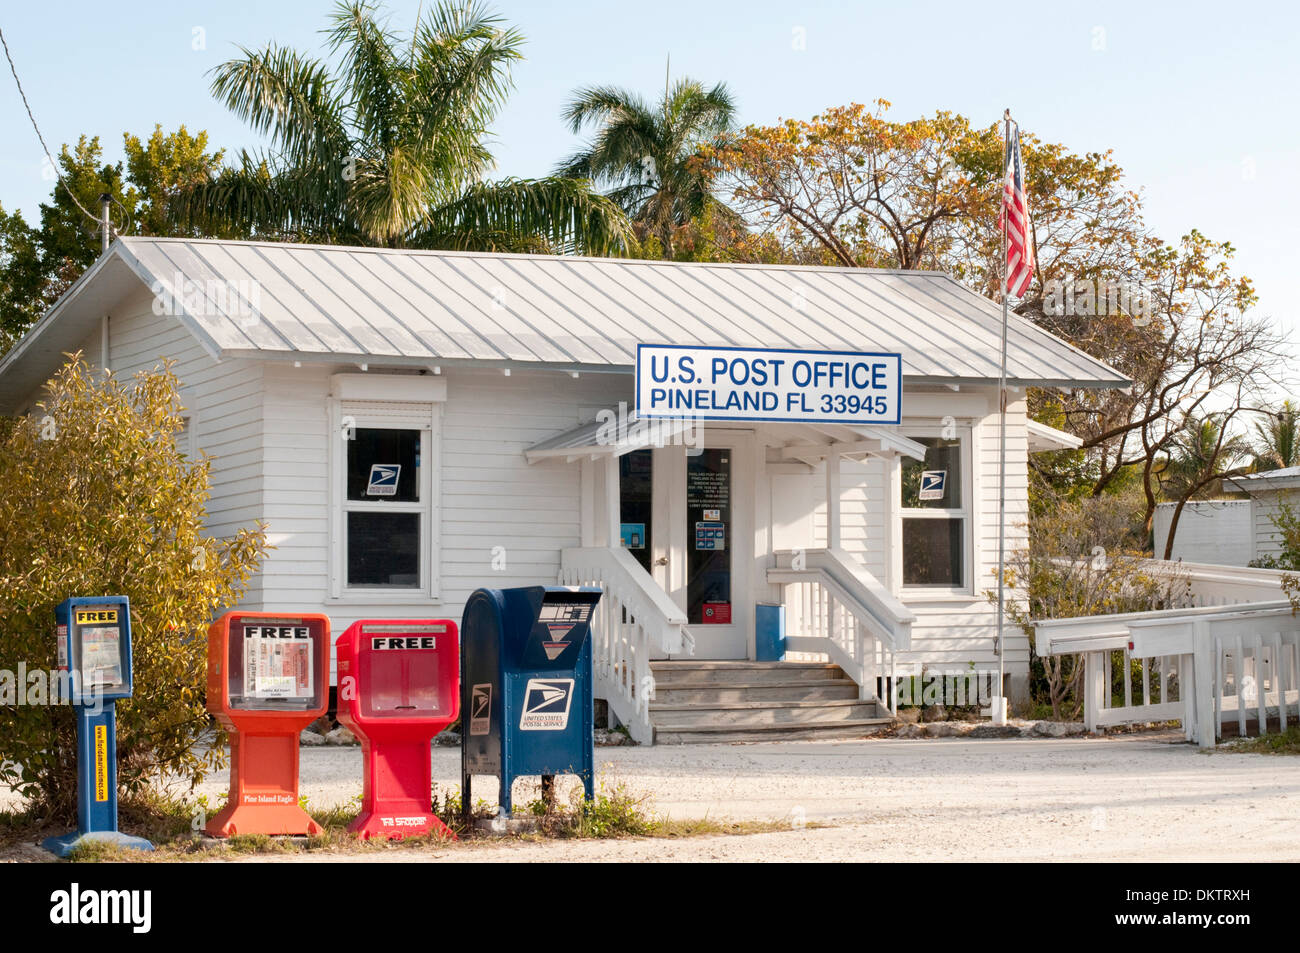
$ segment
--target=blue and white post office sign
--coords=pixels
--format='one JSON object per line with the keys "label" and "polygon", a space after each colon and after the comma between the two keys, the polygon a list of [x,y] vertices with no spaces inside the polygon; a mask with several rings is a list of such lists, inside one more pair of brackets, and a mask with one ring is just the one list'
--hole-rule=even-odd
{"label": "blue and white post office sign", "polygon": [[636,415],[641,418],[691,418],[712,420],[866,424],[899,424],[901,420],[901,354],[892,353],[818,351],[641,344],[637,346],[636,377]]}
{"label": "blue and white post office sign", "polygon": [[401,468],[401,464],[373,464],[370,471],[366,494],[370,496],[397,496]]}

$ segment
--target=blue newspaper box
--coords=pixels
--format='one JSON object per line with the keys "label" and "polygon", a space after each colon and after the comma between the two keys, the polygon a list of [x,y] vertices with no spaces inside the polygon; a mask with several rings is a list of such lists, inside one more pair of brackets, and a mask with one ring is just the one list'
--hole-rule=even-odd
{"label": "blue newspaper box", "polygon": [[125,847],[152,851],[152,844],[144,839],[123,834],[117,830],[118,810],[117,801],[115,707],[117,699],[130,698],[133,690],[129,600],[124,596],[72,597],[56,606],[57,669],[66,676],[76,717],[78,785],[78,830],[63,836],[46,838],[42,846],[64,858],[86,841],[101,841]]}
{"label": "blue newspaper box", "polygon": [[585,797],[592,798],[594,781],[592,656],[589,625],[602,592],[595,587],[534,587],[506,589],[478,589],[467,602],[461,626],[462,809],[467,819],[472,811],[471,780],[474,774],[499,777],[501,811],[511,812],[511,787],[517,776],[542,776],[543,797],[550,797],[555,774],[576,774],[583,780]]}

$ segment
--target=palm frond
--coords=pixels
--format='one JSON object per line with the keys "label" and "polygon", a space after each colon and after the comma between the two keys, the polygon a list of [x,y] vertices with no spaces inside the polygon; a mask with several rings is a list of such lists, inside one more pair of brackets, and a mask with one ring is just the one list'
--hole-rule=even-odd
{"label": "palm frond", "polygon": [[349,107],[361,138],[378,144],[385,151],[392,145],[391,140],[400,106],[394,75],[397,71],[397,57],[394,48],[398,38],[375,19],[376,8],[368,2],[339,2],[333,17],[333,27],[326,32],[331,51],[342,56],[343,74],[350,97]]}
{"label": "palm frond", "polygon": [[482,241],[489,236],[509,236],[507,244],[544,242],[546,246],[557,251],[602,255],[623,251],[631,241],[631,229],[623,212],[608,199],[593,191],[589,182],[548,177],[540,180],[511,179],[473,185],[460,199],[431,213],[421,230],[409,240],[415,247],[465,249],[482,247]]}
{"label": "palm frond", "polygon": [[328,154],[340,160],[345,156],[349,139],[346,129],[344,105],[336,93],[327,68],[323,63],[288,49],[269,45],[258,53],[241,47],[242,58],[231,60],[215,68],[211,89],[213,95],[257,133],[265,136],[290,160],[316,160]]}

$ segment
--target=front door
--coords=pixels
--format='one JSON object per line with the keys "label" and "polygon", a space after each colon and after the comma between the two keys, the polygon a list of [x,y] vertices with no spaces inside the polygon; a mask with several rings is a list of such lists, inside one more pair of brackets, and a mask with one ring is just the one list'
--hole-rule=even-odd
{"label": "front door", "polygon": [[620,503],[623,543],[687,615],[698,659],[748,659],[753,618],[751,575],[753,571],[754,439],[751,431],[707,431],[702,449],[677,446],[626,453],[620,465]]}

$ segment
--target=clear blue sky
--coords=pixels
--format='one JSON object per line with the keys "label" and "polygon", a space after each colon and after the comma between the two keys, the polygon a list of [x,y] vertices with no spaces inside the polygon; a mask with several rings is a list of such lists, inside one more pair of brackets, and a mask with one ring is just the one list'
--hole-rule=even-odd
{"label": "clear blue sky", "polygon": [[[1193,227],[1237,246],[1237,269],[1255,278],[1264,309],[1300,338],[1300,121],[1300,7],[1293,3],[1044,3],[1017,12],[1012,5],[956,3],[716,2],[661,0],[655,3],[498,1],[491,6],[526,36],[525,59],[515,70],[516,91],[497,123],[495,151],[500,175],[542,175],[578,144],[558,120],[560,108],[573,88],[592,83],[620,84],[652,94],[662,88],[667,54],[674,74],[728,83],[738,98],[742,122],[769,123],[781,117],[807,118],[825,106],[887,98],[897,119],[944,109],[963,113],[980,125],[995,121],[1007,105],[1025,128],[1077,151],[1111,148],[1133,187],[1144,189],[1149,224],[1171,240]],[[83,133],[100,135],[110,159],[120,157],[122,132],[149,133],[154,123],[208,130],[214,143],[234,148],[255,144],[248,132],[209,97],[207,70],[235,54],[235,45],[260,46],[269,41],[318,50],[329,2],[227,0],[33,3],[8,0],[0,18],[37,118],[53,149]],[[9,76],[0,78],[0,205],[33,215],[52,184],[42,177],[42,157]],[[414,21],[420,0],[390,0],[393,25],[405,29]]]}

